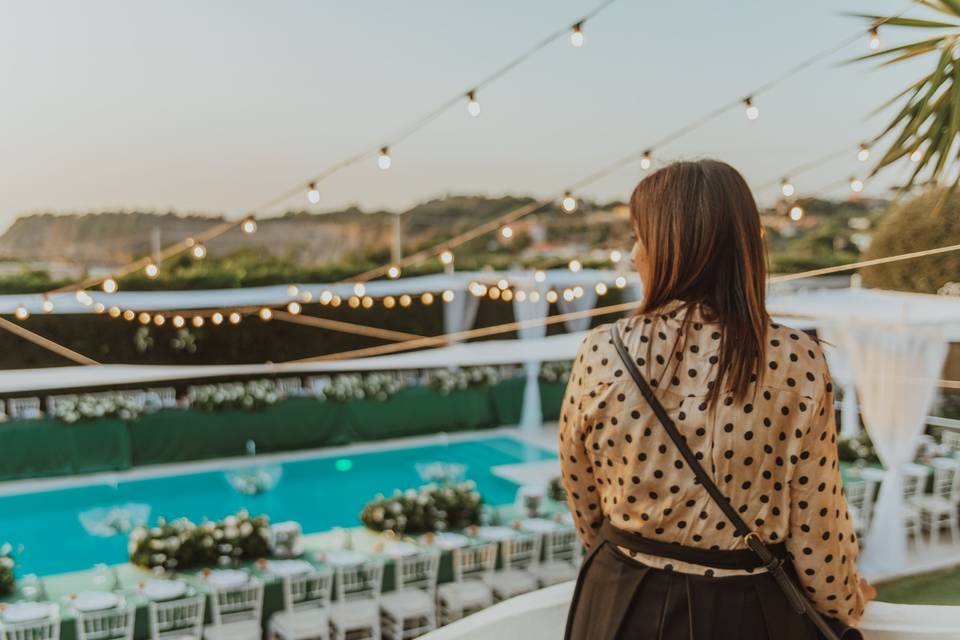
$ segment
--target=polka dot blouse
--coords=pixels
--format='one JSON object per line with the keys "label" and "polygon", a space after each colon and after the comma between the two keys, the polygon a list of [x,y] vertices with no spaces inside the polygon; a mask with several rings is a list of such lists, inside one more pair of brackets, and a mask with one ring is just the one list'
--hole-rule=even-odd
{"label": "polka dot blouse", "polygon": [[[706,396],[717,365],[721,335],[720,326],[707,320],[701,310],[674,303],[654,314],[621,320],[616,323],[633,358],[698,459],[742,516],[770,544],[785,541],[804,589],[820,610],[853,625],[864,611],[856,562],[858,547],[842,490],[838,459],[832,386],[824,357],[817,342],[805,333],[775,324],[769,326],[764,362],[745,401],[722,395],[713,408],[707,405]],[[606,325],[593,330],[579,348],[563,402],[559,433],[562,473],[572,514],[583,541],[589,548],[604,517],[620,528],[659,540],[701,548],[730,549],[744,548],[732,527],[693,476],[620,361]],[[742,572],[708,568],[621,550],[650,566],[697,574],[723,576]]]}

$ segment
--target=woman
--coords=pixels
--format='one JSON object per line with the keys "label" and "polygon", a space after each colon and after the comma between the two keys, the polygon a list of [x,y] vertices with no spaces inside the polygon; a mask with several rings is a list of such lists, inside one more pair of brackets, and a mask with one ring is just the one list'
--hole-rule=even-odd
{"label": "woman", "polygon": [[[759,213],[745,180],[728,164],[709,160],[671,164],[646,178],[636,187],[629,204],[636,237],[633,260],[644,284],[644,298],[638,315],[592,330],[578,352],[565,396],[559,434],[563,479],[571,512],[587,550],[567,624],[571,640],[718,638],[791,640],[819,637],[811,618],[798,613],[730,518],[738,518],[775,556],[785,558],[785,567],[817,610],[842,624],[855,626],[874,590],[857,575],[858,547],[843,495],[838,461],[832,387],[824,355],[813,337],[770,321],[765,308],[765,254]],[[727,517],[705,485],[712,484],[736,512]],[[695,480],[695,466],[702,467],[706,482]],[[673,441],[665,424],[670,422],[678,433]],[[656,417],[657,403],[663,407],[663,419]]]}

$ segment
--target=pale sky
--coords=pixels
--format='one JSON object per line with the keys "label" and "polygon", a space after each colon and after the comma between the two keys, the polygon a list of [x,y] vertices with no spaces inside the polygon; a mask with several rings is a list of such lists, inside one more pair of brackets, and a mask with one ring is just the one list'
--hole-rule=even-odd
{"label": "pale sky", "polygon": [[[347,156],[381,143],[403,126],[474,83],[558,27],[574,22],[600,0],[150,0],[0,0],[0,123],[0,229],[20,214],[45,210],[65,212],[113,209],[168,210],[236,214],[292,187]],[[720,105],[743,95],[803,59],[866,26],[841,12],[900,11],[904,0],[767,0],[687,1],[620,0],[585,26],[585,47],[576,50],[563,38],[479,94],[483,114],[473,120],[461,104],[393,150],[393,169],[382,173],[370,159],[323,182],[317,212],[350,204],[398,210],[445,193],[550,194],[616,158],[638,149]],[[836,63],[867,51],[866,38],[757,99],[761,118],[749,123],[739,109],[659,151],[667,159],[713,156],[733,163],[756,185],[777,179],[785,170],[877,133],[886,121],[867,118],[872,109],[907,85],[931,63],[877,70],[863,64],[840,66]],[[793,180],[802,195],[866,169],[851,154]],[[584,196],[625,199],[642,172],[635,165],[585,190]],[[883,29],[884,45],[912,35]],[[867,193],[882,194],[885,180],[868,184]],[[760,202],[770,202],[777,186],[757,193]],[[305,197],[299,195],[290,205],[307,208]],[[848,194],[844,185],[830,194]]]}

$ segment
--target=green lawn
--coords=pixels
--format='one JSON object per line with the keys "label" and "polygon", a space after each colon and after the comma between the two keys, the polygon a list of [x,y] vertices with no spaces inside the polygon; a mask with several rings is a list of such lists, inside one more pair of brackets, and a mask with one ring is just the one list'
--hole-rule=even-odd
{"label": "green lawn", "polygon": [[913,604],[960,605],[960,566],[954,568],[908,577],[877,585],[878,596],[876,600],[895,603]]}

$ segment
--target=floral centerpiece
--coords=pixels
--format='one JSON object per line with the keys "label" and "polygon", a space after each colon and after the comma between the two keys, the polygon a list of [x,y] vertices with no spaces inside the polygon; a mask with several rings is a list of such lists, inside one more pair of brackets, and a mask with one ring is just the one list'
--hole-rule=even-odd
{"label": "floral centerpiece", "polygon": [[12,554],[12,546],[8,543],[0,546],[0,596],[9,595],[13,590],[16,582],[15,569],[15,561]]}
{"label": "floral centerpiece", "polygon": [[337,402],[347,402],[353,400],[361,400],[366,398],[384,401],[405,387],[403,379],[399,374],[392,372],[373,372],[364,374],[355,373],[341,374],[334,376],[321,392],[321,399]]}
{"label": "floral centerpiece", "polygon": [[497,368],[488,366],[479,366],[456,369],[446,369],[442,368],[429,370],[426,374],[426,384],[431,388],[445,395],[457,390],[464,390],[470,388],[480,388],[492,386],[500,382],[501,378],[500,372]]}
{"label": "floral centerpiece", "polygon": [[551,362],[545,362],[541,364],[539,375],[539,381],[552,383],[557,382],[566,382],[570,375],[572,368],[572,361],[555,361]]}
{"label": "floral centerpiece", "polygon": [[558,502],[565,502],[567,495],[561,479],[560,477],[554,477],[548,482],[547,489],[547,496],[552,500]]}
{"label": "floral centerpiece", "polygon": [[127,421],[135,420],[144,412],[145,406],[143,402],[138,401],[127,394],[119,393],[102,393],[97,395],[87,394],[59,398],[51,409],[51,417],[66,423],[75,423],[82,420],[105,418],[117,418]]}
{"label": "floral centerpiece", "polygon": [[131,563],[146,568],[170,571],[239,560],[265,557],[269,553],[270,531],[268,518],[263,515],[252,517],[245,510],[218,522],[206,521],[198,525],[185,518],[168,521],[161,518],[154,527],[138,527],[130,533],[128,548]]}
{"label": "floral centerpiece", "polygon": [[214,384],[191,387],[191,405],[198,409],[206,411],[242,410],[251,411],[260,410],[275,404],[282,398],[275,382],[265,379],[244,382]]}
{"label": "floral centerpiece", "polygon": [[362,509],[360,518],[366,527],[375,531],[390,531],[400,535],[443,531],[450,529],[460,529],[479,524],[484,501],[472,481],[444,486],[426,485],[418,489],[398,490],[390,497],[378,495]]}

